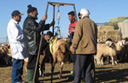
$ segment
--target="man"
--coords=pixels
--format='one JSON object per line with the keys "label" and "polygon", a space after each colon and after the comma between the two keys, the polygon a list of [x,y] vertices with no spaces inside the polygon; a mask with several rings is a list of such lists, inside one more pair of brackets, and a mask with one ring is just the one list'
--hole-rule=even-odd
{"label": "man", "polygon": [[[41,51],[41,57],[40,55],[41,58],[39,59],[44,58],[43,61],[41,60],[42,61],[41,64],[41,75],[44,76],[45,76],[45,61],[46,57],[48,57],[50,56],[47,56],[47,53],[49,55],[50,54],[46,52],[51,50],[49,50],[49,41],[53,35],[54,34],[50,31],[49,31],[45,34],[44,35],[44,36],[42,40],[42,44]],[[44,50],[46,55],[45,54],[44,56],[42,52],[43,52]]]}
{"label": "man", "polygon": [[68,14],[68,17],[70,22],[68,30],[68,36],[70,40],[70,46],[71,44],[73,37],[75,29],[76,24],[77,22],[75,18],[75,14],[74,11],[70,11]]}
{"label": "man", "polygon": [[[23,27],[23,32],[24,36],[25,44],[27,51],[29,59],[27,69],[27,75],[28,83],[32,83],[34,73],[35,65],[36,63],[38,50],[40,41],[40,32],[46,30],[48,30],[50,27],[51,26],[54,24],[53,22],[50,24],[45,25],[45,20],[47,19],[47,15],[43,16],[43,17],[39,23],[36,22],[38,13],[37,8],[33,7],[30,5],[28,5],[28,9],[27,11],[28,15],[24,22]],[[39,74],[37,70],[35,81],[36,83],[40,82],[38,80],[38,74]]]}
{"label": "man", "polygon": [[72,43],[71,48],[71,52],[74,54],[76,54],[75,72],[75,74],[74,83],[80,83],[80,79],[82,71],[83,68],[85,71],[85,83],[94,83],[94,80],[91,73],[92,68],[95,68],[91,66],[94,66],[93,55],[96,54],[97,48],[97,27],[95,23],[89,18],[89,14],[90,14],[88,10],[89,9],[84,8],[82,9],[81,9],[80,13],[82,16],[81,15],[81,19],[76,25],[76,27]]}
{"label": "man", "polygon": [[[68,14],[68,17],[70,22],[68,30],[68,36],[70,40],[69,45],[71,45],[74,34],[75,28],[77,22],[75,18],[75,14],[74,11],[70,11]],[[71,54],[71,59],[73,63],[73,71],[72,76],[67,79],[72,80],[73,80],[75,75],[75,70],[74,69],[76,56],[75,54]]]}
{"label": "man", "polygon": [[[68,14],[69,22],[70,20],[69,31],[68,31],[70,42],[70,46],[72,44],[72,40],[74,35],[76,24],[77,22],[75,18],[75,14],[74,11],[70,11]],[[75,54],[71,54],[71,58],[73,62],[73,71],[72,76],[67,79],[72,80],[73,80],[75,75],[75,67],[76,55]],[[85,78],[84,77],[83,73],[81,78]],[[83,70],[83,72],[84,72],[84,71]]]}
{"label": "man", "polygon": [[9,41],[11,48],[11,54],[13,59],[12,72],[12,83],[23,83],[22,80],[21,75],[22,77],[23,71],[23,66],[25,55],[23,53],[23,45],[24,47],[23,40],[23,35],[22,30],[19,24],[20,20],[21,22],[21,16],[24,15],[17,10],[16,10],[12,12],[12,18],[9,22],[7,28],[7,32]]}
{"label": "man", "polygon": [[78,13],[79,21],[81,19],[81,15],[80,12]]}
{"label": "man", "polygon": [[[95,74],[95,65],[92,65],[92,70],[91,71],[92,77],[95,81],[95,76],[94,78]],[[79,20],[81,19],[82,15],[81,13],[80,15],[80,11],[78,14]],[[84,69],[82,70],[82,76],[84,76],[86,75],[83,75],[84,73]],[[81,80],[84,81],[84,79]],[[82,78],[83,78],[84,77],[82,77]]]}

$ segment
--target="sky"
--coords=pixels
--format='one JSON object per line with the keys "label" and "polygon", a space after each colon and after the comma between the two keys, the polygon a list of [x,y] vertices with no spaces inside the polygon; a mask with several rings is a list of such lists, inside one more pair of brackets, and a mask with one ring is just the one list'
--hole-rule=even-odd
{"label": "sky", "polygon": [[[44,15],[46,10],[47,2],[55,2],[70,3],[75,4],[77,15],[82,8],[87,8],[90,12],[90,18],[96,23],[102,23],[107,22],[113,17],[124,17],[128,16],[128,8],[127,3],[128,5],[128,0],[0,0],[0,42],[4,42],[7,35],[7,25],[11,18],[11,14],[14,10],[18,10],[25,15],[22,16],[22,18],[20,23],[21,28],[23,27],[23,23],[25,19],[27,16],[27,6],[30,4],[38,9],[38,13],[39,13],[37,22],[39,22]],[[61,30],[62,36],[67,37],[68,31],[68,27],[70,23],[70,21],[68,19],[68,12],[72,11],[74,10],[72,6],[61,6],[60,8],[59,6],[60,14],[60,23],[59,25]],[[47,15],[48,17],[46,21],[46,24],[51,22],[53,19],[53,6],[49,5]],[[55,7],[55,20],[56,22],[55,27],[58,26],[57,15],[57,13],[58,7]],[[51,26],[50,31],[52,28]]]}

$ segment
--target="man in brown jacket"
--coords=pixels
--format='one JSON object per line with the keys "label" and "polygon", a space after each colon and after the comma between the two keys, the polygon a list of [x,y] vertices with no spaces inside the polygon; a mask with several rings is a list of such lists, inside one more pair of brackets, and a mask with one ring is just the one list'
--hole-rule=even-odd
{"label": "man in brown jacket", "polygon": [[91,71],[94,65],[93,55],[96,54],[97,48],[97,27],[95,23],[89,18],[89,14],[90,14],[88,10],[89,9],[84,8],[82,10],[81,8],[80,14],[82,15],[81,20],[78,21],[80,22],[77,22],[74,35],[72,42],[71,51],[72,53],[76,54],[76,58],[75,69],[76,72],[75,73],[74,83],[80,83],[80,78],[82,70],[84,67],[85,73],[85,82],[88,83],[94,83],[94,79],[92,77]]}

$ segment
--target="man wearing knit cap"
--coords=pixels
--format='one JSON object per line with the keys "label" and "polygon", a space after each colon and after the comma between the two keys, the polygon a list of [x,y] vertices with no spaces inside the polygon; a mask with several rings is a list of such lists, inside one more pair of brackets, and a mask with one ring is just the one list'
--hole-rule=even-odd
{"label": "man wearing knit cap", "polygon": [[89,18],[89,14],[90,14],[89,10],[85,8],[84,8],[82,9],[81,9],[80,13],[82,16],[81,15],[81,20],[78,21],[76,25],[74,36],[72,42],[71,48],[71,52],[74,54],[76,54],[75,72],[75,74],[74,83],[80,83],[80,81],[82,70],[83,68],[85,71],[85,83],[94,83],[94,81],[93,77],[91,73],[91,71],[94,65],[93,55],[96,54],[97,48],[97,27],[95,23]]}
{"label": "man wearing knit cap", "polygon": [[[23,30],[25,45],[26,47],[25,48],[27,49],[27,53],[29,58],[27,69],[27,75],[28,83],[32,83],[34,73],[35,65],[36,63],[38,50],[40,41],[40,33],[45,30],[49,30],[50,26],[54,25],[54,22],[50,23],[52,24],[46,24],[45,26],[45,20],[47,19],[47,15],[44,15],[40,22],[38,24],[36,21],[38,13],[37,8],[33,7],[30,5],[28,5],[28,9],[27,11],[28,15],[24,22],[23,26]],[[38,70],[36,74],[35,82],[38,83],[38,73],[39,75]]]}

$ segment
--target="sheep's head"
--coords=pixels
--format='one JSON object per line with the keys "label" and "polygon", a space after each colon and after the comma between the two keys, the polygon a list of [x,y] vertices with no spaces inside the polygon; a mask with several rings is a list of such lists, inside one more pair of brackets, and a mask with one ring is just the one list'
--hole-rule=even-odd
{"label": "sheep's head", "polygon": [[127,42],[124,40],[120,40],[122,41],[118,41],[117,43],[120,47],[124,47],[124,44]]}
{"label": "sheep's head", "polygon": [[114,42],[110,41],[106,41],[105,44],[107,44],[109,47],[114,48],[115,48],[115,46]]}
{"label": "sheep's head", "polygon": [[66,50],[67,48],[66,43],[62,43],[60,44],[58,50],[59,48],[60,52],[64,54],[65,52],[66,54]]}

